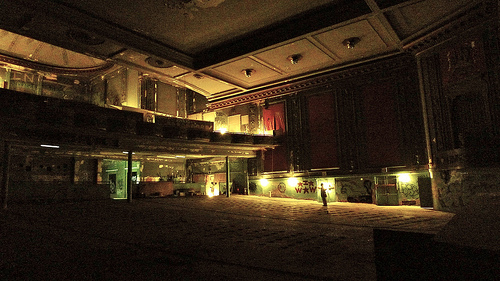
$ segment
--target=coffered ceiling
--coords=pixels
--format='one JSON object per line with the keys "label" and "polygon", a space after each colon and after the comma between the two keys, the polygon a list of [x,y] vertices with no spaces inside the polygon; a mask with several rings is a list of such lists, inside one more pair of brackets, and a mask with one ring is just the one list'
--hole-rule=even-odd
{"label": "coffered ceiling", "polygon": [[[277,85],[305,77],[404,52],[405,47],[480,0],[252,0],[157,0],[143,1],[121,0],[0,0],[0,8],[4,13],[0,21],[0,28],[21,35],[72,51],[64,56],[57,52],[46,52],[42,47],[34,48],[29,39],[15,39],[11,33],[0,33],[0,53],[17,56],[24,59],[67,67],[84,67],[106,61],[136,68],[171,84],[190,88],[208,97],[209,101],[218,100],[255,91],[271,85]],[[84,54],[93,58],[73,57],[73,53]],[[18,51],[12,51],[14,40]]]}

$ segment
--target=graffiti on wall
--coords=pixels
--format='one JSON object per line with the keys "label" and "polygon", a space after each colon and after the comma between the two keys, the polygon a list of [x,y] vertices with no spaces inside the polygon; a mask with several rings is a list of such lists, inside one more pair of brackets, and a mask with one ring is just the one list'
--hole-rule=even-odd
{"label": "graffiti on wall", "polygon": [[283,183],[279,183],[277,187],[278,191],[282,193],[285,193],[286,191],[286,185]]}
{"label": "graffiti on wall", "polygon": [[302,194],[311,193],[315,193],[317,189],[314,182],[305,180],[306,181],[300,182],[299,182],[295,188],[295,192],[298,193],[304,193]]}
{"label": "graffiti on wall", "polygon": [[490,171],[486,171],[476,174],[465,171],[455,171],[457,170],[448,171],[446,178],[443,172],[440,177],[435,177],[435,183],[437,190],[437,194],[439,202],[439,208],[443,210],[452,211],[456,211],[477,201],[479,197],[498,193],[498,182],[500,182],[500,171],[497,169],[491,169]]}
{"label": "graffiti on wall", "polygon": [[287,195],[287,187],[285,182],[275,182],[275,183],[271,185],[273,186],[270,190],[271,196],[274,197],[289,198],[290,196],[289,194]]}
{"label": "graffiti on wall", "polygon": [[315,179],[309,179],[301,178],[298,182],[292,183],[287,180],[281,180],[271,181],[264,185],[259,181],[250,184],[250,192],[260,194],[267,196],[286,198],[306,198],[313,199],[317,197],[318,187]]}
{"label": "graffiti on wall", "polygon": [[109,177],[110,193],[111,194],[116,194],[117,190],[116,189],[117,182],[116,181],[116,174],[110,174]]}
{"label": "graffiti on wall", "polygon": [[10,89],[22,92],[31,93],[36,93],[38,86],[39,75],[34,73],[21,72],[19,71],[12,70],[10,79],[11,81]]}
{"label": "graffiti on wall", "polygon": [[354,179],[341,179],[337,180],[337,195],[338,201],[351,202],[355,202],[372,203],[372,189],[373,185],[371,180],[366,180],[362,181],[358,178]]}
{"label": "graffiti on wall", "polygon": [[419,191],[418,186],[414,183],[401,183],[400,186],[400,193],[403,194],[405,198],[410,199],[418,199],[419,197]]}

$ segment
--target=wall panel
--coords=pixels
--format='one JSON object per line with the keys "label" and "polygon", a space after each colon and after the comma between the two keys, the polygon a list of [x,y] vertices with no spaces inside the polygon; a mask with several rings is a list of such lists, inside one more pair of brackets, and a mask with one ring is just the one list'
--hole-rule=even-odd
{"label": "wall panel", "polygon": [[330,168],[339,166],[338,155],[337,138],[336,136],[337,130],[334,103],[334,94],[332,92],[311,96],[307,98],[307,105],[309,132],[307,137],[309,138],[310,164],[312,169],[317,168]]}
{"label": "wall panel", "polygon": [[368,165],[371,167],[380,166],[382,167],[399,165],[402,163],[400,149],[402,144],[399,133],[399,126],[397,118],[397,108],[395,103],[394,90],[393,86],[388,82],[381,82],[383,83],[373,84],[366,87],[362,90],[363,104],[363,113],[366,136],[366,149]]}

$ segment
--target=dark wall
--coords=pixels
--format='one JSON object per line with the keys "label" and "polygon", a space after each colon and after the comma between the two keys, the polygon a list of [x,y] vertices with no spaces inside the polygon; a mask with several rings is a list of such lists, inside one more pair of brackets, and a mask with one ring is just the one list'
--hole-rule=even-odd
{"label": "dark wall", "polygon": [[53,157],[48,152],[40,155],[28,154],[15,154],[11,157],[10,176],[10,180],[13,182],[21,181],[36,182],[60,182],[71,183],[74,176],[74,161],[69,157]]}
{"label": "dark wall", "polygon": [[337,144],[338,127],[336,125],[336,115],[334,95],[330,93],[321,93],[323,94],[314,95],[307,97],[307,105],[309,130],[308,135],[310,142],[310,168],[320,168],[339,167]]}
{"label": "dark wall", "polygon": [[393,166],[403,164],[400,147],[404,145],[400,138],[400,127],[398,123],[397,101],[396,98],[395,86],[389,81],[376,82],[363,88],[361,93],[362,97],[362,111],[366,144],[366,154],[367,166],[371,167],[384,166]]}
{"label": "dark wall", "polygon": [[419,57],[423,81],[430,135],[432,156],[438,168],[447,169],[453,169],[459,167],[470,167],[487,166],[499,163],[500,133],[498,125],[500,102],[498,95],[498,68],[499,64],[498,39],[495,28],[489,27],[481,27],[467,32],[454,38],[447,43],[423,52]]}
{"label": "dark wall", "polygon": [[157,82],[157,111],[163,113],[169,114],[173,116],[177,116],[178,100],[178,95],[177,88],[165,83]]}

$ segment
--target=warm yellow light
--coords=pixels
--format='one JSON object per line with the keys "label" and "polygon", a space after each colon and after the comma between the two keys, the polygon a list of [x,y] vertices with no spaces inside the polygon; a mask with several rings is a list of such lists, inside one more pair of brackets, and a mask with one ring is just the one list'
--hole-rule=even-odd
{"label": "warm yellow light", "polygon": [[269,185],[269,181],[266,179],[262,178],[261,180],[260,178],[260,185],[263,187],[267,187]]}
{"label": "warm yellow light", "polygon": [[298,179],[293,177],[292,178],[288,178],[288,185],[292,187],[296,187],[298,184]]}
{"label": "warm yellow light", "polygon": [[321,184],[322,184],[328,194],[332,189],[332,185],[330,183],[326,182],[320,182],[320,185],[318,186],[318,190],[321,191]]}
{"label": "warm yellow light", "polygon": [[206,195],[209,197],[218,196],[219,194],[219,188],[216,186],[212,184],[212,186],[208,187],[207,185],[206,190]]}
{"label": "warm yellow light", "polygon": [[221,128],[220,131],[221,134],[225,134],[227,131],[227,129],[225,128]]}
{"label": "warm yellow light", "polygon": [[411,179],[410,174],[406,173],[404,174],[400,174],[398,177],[398,181],[403,183],[407,183],[411,181]]}

